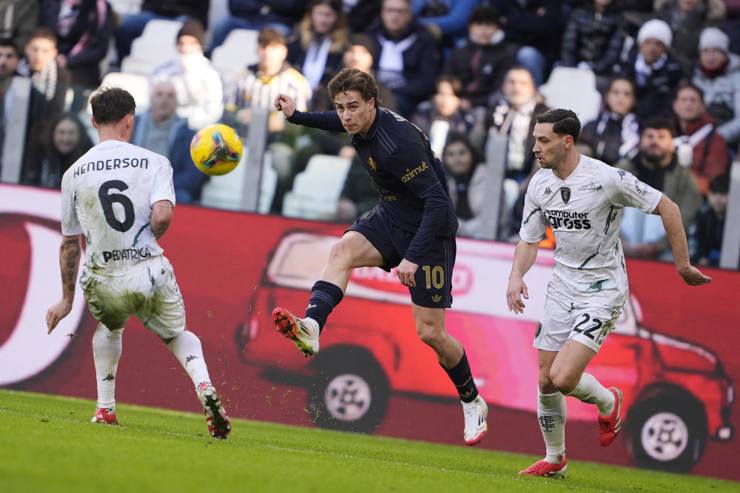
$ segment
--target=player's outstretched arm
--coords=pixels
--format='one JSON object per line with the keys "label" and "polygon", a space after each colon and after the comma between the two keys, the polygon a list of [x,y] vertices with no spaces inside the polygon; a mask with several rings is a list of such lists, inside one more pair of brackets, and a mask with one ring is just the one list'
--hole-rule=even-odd
{"label": "player's outstretched arm", "polygon": [[508,309],[513,312],[518,314],[523,313],[525,306],[523,299],[529,299],[528,294],[528,289],[523,279],[523,277],[533,264],[536,258],[539,245],[538,243],[528,243],[520,240],[516,247],[511,272],[509,278],[506,296]]}
{"label": "player's outstretched arm", "polygon": [[61,300],[47,310],[46,320],[48,329],[48,333],[51,333],[60,321],[69,314],[72,308],[75,292],[75,284],[77,277],[81,252],[80,239],[80,235],[75,235],[71,236],[64,236],[60,248],[60,268],[61,272],[63,296]]}
{"label": "player's outstretched arm", "polygon": [[674,263],[680,275],[686,284],[693,286],[702,285],[711,282],[711,278],[703,274],[696,268],[690,264],[687,240],[681,216],[680,210],[677,204],[663,194],[654,212],[656,214],[660,215],[669,242],[671,247],[674,259]]}
{"label": "player's outstretched arm", "polygon": [[304,112],[297,110],[296,103],[294,99],[289,96],[280,93],[275,99],[275,109],[282,112],[285,117],[292,123],[318,129],[337,132],[346,132],[339,117],[335,111],[325,112]]}

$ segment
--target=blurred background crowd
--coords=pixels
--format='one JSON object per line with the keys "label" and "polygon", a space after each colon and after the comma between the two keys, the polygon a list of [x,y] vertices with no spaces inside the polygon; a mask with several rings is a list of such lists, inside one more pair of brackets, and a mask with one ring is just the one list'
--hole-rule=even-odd
{"label": "blurred background crowd", "polygon": [[[277,93],[295,97],[299,110],[332,111],[325,83],[345,66],[373,73],[380,85],[380,104],[411,120],[425,132],[448,173],[449,187],[461,225],[459,235],[475,238],[516,241],[525,188],[537,167],[531,150],[534,117],[552,106],[573,108],[582,119],[581,152],[633,173],[680,205],[695,263],[719,265],[731,187],[730,172],[740,141],[740,0],[151,0],[0,0],[0,170],[3,181],[58,189],[63,172],[95,143],[87,101],[100,83],[125,87],[137,98],[137,119],[133,143],[170,157],[178,202],[242,210],[244,193],[259,193],[258,212],[350,223],[375,205],[378,195],[346,137],[289,125],[271,105]],[[246,177],[243,165],[228,177],[207,180],[190,162],[189,143],[196,130],[218,121],[234,126],[259,158],[260,173]],[[670,250],[659,218],[628,210],[624,215],[622,236],[627,256],[670,261]],[[250,189],[247,178],[259,180]]]}

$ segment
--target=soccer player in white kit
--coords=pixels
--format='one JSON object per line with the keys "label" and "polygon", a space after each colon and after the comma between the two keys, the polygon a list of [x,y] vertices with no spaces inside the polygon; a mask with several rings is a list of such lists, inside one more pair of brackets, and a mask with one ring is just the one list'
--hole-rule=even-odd
{"label": "soccer player in white kit", "polygon": [[538,326],[534,342],[539,354],[538,419],[546,447],[546,457],[520,472],[524,475],[562,477],[567,471],[565,448],[566,395],[598,406],[598,435],[601,446],[612,444],[622,427],[622,394],[617,388],[607,389],[584,369],[599,350],[620,314],[628,295],[628,283],[625,262],[619,237],[623,207],[635,207],[645,212],[660,215],[672,249],[678,273],[688,285],[700,285],[712,281],[689,263],[687,242],[678,206],[670,199],[629,173],[580,154],[575,147],[581,123],[571,110],[555,109],[538,116],[533,132],[535,139],[533,151],[541,169],[535,173],[527,189],[519,242],[516,249],[506,295],[508,308],[515,313],[523,313],[528,292],[523,277],[535,261],[539,244],[548,225],[552,227],[556,241],[554,273],[547,289],[544,318]]}
{"label": "soccer player in white kit", "polygon": [[47,323],[50,333],[72,308],[81,249],[81,235],[86,239],[86,261],[79,281],[89,308],[99,323],[92,339],[98,395],[96,414],[91,420],[96,423],[117,424],[114,393],[117,367],[121,355],[123,327],[130,315],[136,315],[144,326],[162,339],[191,378],[205,413],[209,431],[214,438],[226,439],[230,431],[230,421],[209,376],[199,337],[186,329],[184,304],[171,266],[157,242],[166,231],[172,219],[175,203],[172,166],[166,157],[128,143],[133,130],[135,106],[134,98],[126,91],[118,88],[103,88],[91,98],[93,122],[101,140],[65,172],[62,181],[62,241],[60,256],[63,298],[48,310]]}

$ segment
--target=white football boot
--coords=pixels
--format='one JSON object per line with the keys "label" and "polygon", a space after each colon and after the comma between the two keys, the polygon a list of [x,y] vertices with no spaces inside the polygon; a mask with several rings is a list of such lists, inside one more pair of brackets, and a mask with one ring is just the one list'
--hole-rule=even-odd
{"label": "white football boot", "polygon": [[487,419],[488,407],[486,403],[479,394],[474,400],[468,403],[462,402],[464,413],[465,424],[464,431],[464,439],[466,444],[470,446],[478,444],[487,433]]}

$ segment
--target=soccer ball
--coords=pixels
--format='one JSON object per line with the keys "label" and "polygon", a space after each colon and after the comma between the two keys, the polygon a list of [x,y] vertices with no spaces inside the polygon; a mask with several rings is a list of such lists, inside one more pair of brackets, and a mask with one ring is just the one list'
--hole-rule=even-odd
{"label": "soccer ball", "polygon": [[190,153],[195,166],[202,172],[208,175],[223,175],[233,170],[240,162],[243,150],[242,142],[234,129],[224,124],[214,124],[203,128],[195,134],[190,145]]}

